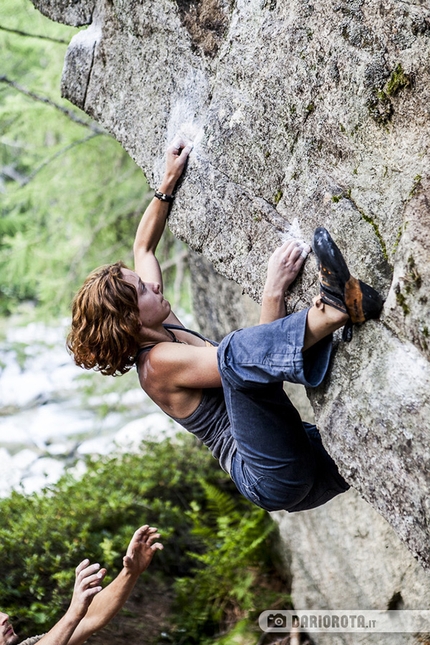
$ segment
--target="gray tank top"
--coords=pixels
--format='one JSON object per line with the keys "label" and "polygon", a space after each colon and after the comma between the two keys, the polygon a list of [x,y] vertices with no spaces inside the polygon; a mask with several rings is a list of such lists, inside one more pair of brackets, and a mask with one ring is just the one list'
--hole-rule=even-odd
{"label": "gray tank top", "polygon": [[201,402],[195,411],[189,416],[183,419],[171,417],[188,431],[195,435],[202,443],[208,447],[214,457],[218,460],[221,468],[230,475],[231,469],[231,464],[233,456],[236,451],[236,442],[231,434],[231,428],[225,405],[224,396],[222,388],[215,389],[204,389]]}
{"label": "gray tank top", "polygon": [[[232,459],[237,449],[236,442],[231,433],[231,428],[225,404],[223,389],[219,388],[202,389],[202,400],[194,412],[186,418],[177,418],[170,415],[172,419],[198,438],[204,445],[208,447],[214,457],[218,460],[221,468],[230,475]],[[215,346],[218,344],[208,339],[196,332],[180,326],[167,324],[163,327],[170,330],[176,329],[190,333]],[[136,357],[136,367],[139,356],[143,353],[150,350],[153,346],[141,348]]]}

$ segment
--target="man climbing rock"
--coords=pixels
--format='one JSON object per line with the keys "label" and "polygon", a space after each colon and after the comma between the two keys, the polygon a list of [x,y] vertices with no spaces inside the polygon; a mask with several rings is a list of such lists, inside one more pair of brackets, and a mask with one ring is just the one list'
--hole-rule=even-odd
{"label": "man climbing rock", "polygon": [[289,240],[274,251],[268,262],[259,325],[234,331],[225,337],[219,345],[184,327],[163,295],[163,277],[155,252],[164,230],[176,183],[184,170],[192,145],[184,141],[167,149],[165,175],[137,229],[134,245],[135,271],[129,270],[121,261],[92,271],[74,299],[71,331],[68,338],[68,346],[77,364],[87,369],[95,368],[107,375],[124,373],[136,364],[141,387],[162,410],[205,444],[245,497],[265,510],[302,511],[320,506],[349,488],[323,445],[319,431],[314,425],[304,423],[283,390],[284,381],[315,387],[321,384],[329,368],[333,332],[345,326],[345,340],[351,339],[353,325],[378,317],[383,305],[382,297],[370,286],[351,276],[342,254],[325,228],[316,228],[312,246],[318,261],[320,289],[312,307],[286,316],[284,295],[296,278],[312,248],[302,240]]}

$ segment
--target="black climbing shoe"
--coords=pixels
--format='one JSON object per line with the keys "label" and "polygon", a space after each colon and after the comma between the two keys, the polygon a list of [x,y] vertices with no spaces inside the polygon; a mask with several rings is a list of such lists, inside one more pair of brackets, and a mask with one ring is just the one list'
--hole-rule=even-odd
{"label": "black climbing shoe", "polygon": [[[379,317],[383,306],[383,299],[376,290],[351,275],[344,259],[339,249],[325,228],[320,227],[315,230],[314,236],[313,249],[318,259],[320,286],[320,295],[323,302],[349,315],[351,323],[362,323],[367,320]],[[351,340],[352,336],[351,324],[345,326],[344,340]]]}

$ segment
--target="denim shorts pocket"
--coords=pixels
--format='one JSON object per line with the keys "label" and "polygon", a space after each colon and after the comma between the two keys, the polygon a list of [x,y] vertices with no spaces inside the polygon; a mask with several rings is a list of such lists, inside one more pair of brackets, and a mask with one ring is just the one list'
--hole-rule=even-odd
{"label": "denim shorts pocket", "polygon": [[283,503],[279,503],[273,500],[269,497],[266,498],[262,492],[262,487],[264,490],[264,484],[272,482],[271,478],[267,477],[260,477],[252,484],[243,484],[242,493],[247,499],[259,507],[269,512],[279,510],[283,510],[287,507]]}
{"label": "denim shorts pocket", "polygon": [[253,503],[263,508],[260,498],[259,491],[261,483],[265,476],[261,475],[257,475],[251,472],[238,453],[236,453],[233,457],[232,463],[231,476],[241,494],[247,499]]}
{"label": "denim shorts pocket", "polygon": [[243,483],[243,487],[244,493],[247,498],[248,499],[253,502],[259,506],[261,506],[261,502],[259,492],[260,487],[260,483],[265,477],[259,477],[252,483]]}
{"label": "denim shorts pocket", "polygon": [[269,512],[281,510],[287,510],[294,506],[306,497],[309,492],[310,486],[306,485],[293,487],[286,485],[280,485],[278,481],[269,476],[261,476],[251,485],[244,485],[247,499]]}

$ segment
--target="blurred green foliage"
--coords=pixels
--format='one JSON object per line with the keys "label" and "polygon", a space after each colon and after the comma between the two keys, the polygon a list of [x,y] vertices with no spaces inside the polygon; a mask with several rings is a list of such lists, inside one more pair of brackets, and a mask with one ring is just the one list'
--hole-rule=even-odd
{"label": "blurred green foliage", "polygon": [[[77,29],[54,23],[38,12],[28,0],[2,0],[0,4],[0,47],[2,54],[0,88],[0,313],[12,313],[23,300],[32,300],[46,316],[67,314],[72,296],[92,268],[121,259],[132,267],[132,244],[137,224],[149,198],[148,188],[141,171],[116,141],[107,134],[98,134],[102,130],[82,112],[60,97],[60,77],[67,44]],[[159,248],[161,262],[177,251],[177,242],[168,234]],[[30,93],[50,101],[59,107],[36,99]],[[84,125],[73,120],[60,110],[66,110]]]}
{"label": "blurred green foliage", "polygon": [[274,524],[269,515],[243,498],[207,450],[192,437],[185,435],[176,441],[144,442],[141,454],[130,454],[100,459],[89,463],[88,472],[79,480],[66,475],[57,484],[39,494],[25,495],[15,492],[8,498],[0,500],[1,527],[0,532],[0,609],[11,615],[19,632],[29,635],[42,632],[50,627],[67,608],[73,586],[75,566],[86,557],[108,567],[111,578],[119,571],[128,542],[136,528],[146,522],[159,527],[165,549],[156,555],[147,575],[166,581],[176,589],[176,613],[167,620],[171,642],[203,643],[228,623],[233,624],[257,608],[261,611],[269,599],[263,585],[255,582],[273,570],[271,537]]}

